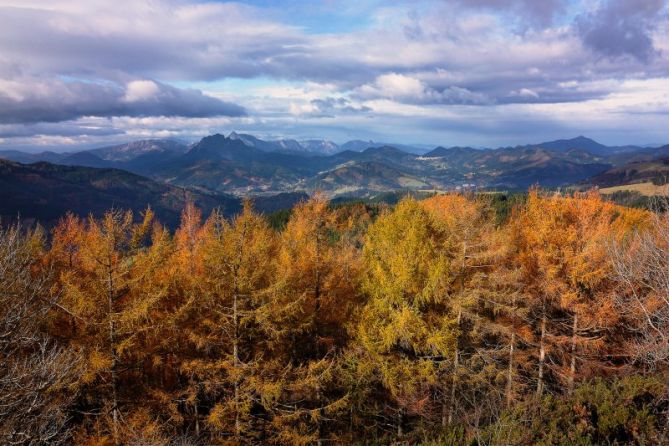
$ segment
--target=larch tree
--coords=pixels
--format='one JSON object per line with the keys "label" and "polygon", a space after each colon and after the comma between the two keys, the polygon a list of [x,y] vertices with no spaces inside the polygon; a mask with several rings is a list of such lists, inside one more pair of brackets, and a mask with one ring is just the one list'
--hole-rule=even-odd
{"label": "larch tree", "polygon": [[145,366],[151,368],[153,377],[151,393],[157,411],[181,431],[193,432],[197,438],[203,435],[203,419],[211,406],[206,399],[203,385],[189,366],[194,361],[202,359],[201,340],[197,334],[202,319],[209,317],[205,310],[205,272],[204,245],[213,238],[213,218],[203,223],[201,211],[188,201],[181,215],[181,222],[171,239],[165,230],[154,230],[152,246],[142,262],[137,262],[138,271],[146,270],[151,271],[151,280],[142,284],[144,293],[161,297],[154,302],[150,311],[151,323],[144,339],[146,345]]}
{"label": "larch tree", "polygon": [[283,391],[275,406],[275,425],[279,441],[305,444],[312,441],[319,444],[333,435],[326,426],[334,421],[345,405],[346,395],[331,388],[340,354],[348,339],[345,327],[350,320],[359,297],[358,286],[360,264],[356,249],[348,238],[342,236],[325,196],[317,194],[311,199],[296,206],[286,227],[281,233],[275,267],[277,274],[272,297],[272,311],[269,336],[272,341],[271,351],[280,370],[274,374],[286,377],[282,385]]}
{"label": "larch tree", "polygon": [[[156,425],[170,426],[167,421],[176,421],[179,417],[172,417],[173,402],[165,398],[166,383],[165,376],[171,372],[165,369],[173,363],[165,360],[164,339],[158,337],[170,332],[170,292],[169,261],[173,248],[169,231],[156,222],[150,231],[147,226],[137,228],[131,240],[132,258],[133,264],[128,276],[126,304],[119,316],[118,325],[124,341],[119,345],[118,352],[129,358],[134,366],[126,372],[125,382],[126,392],[139,393],[146,395],[141,401],[137,401],[125,416],[126,425],[124,442],[159,442],[159,438],[167,438],[175,434],[174,429],[159,430]],[[170,335],[172,342],[179,340],[172,331]],[[150,222],[145,219],[142,225],[146,225]]]}
{"label": "larch tree", "polygon": [[[85,371],[81,381],[89,387],[85,402],[92,405],[94,410],[103,410],[96,424],[103,433],[108,433],[116,444],[122,443],[122,401],[120,393],[121,375],[127,373],[133,352],[127,348],[135,335],[134,331],[137,320],[144,316],[143,303],[131,298],[129,291],[132,279],[133,255],[138,248],[137,242],[143,238],[142,233],[148,230],[153,216],[150,210],[145,213],[143,223],[134,225],[131,212],[109,211],[100,221],[90,217],[85,227],[68,217],[54,232],[54,246],[61,247],[60,258],[55,259],[57,264],[63,267],[59,270],[58,284],[61,290],[63,306],[70,311],[76,328],[71,342],[85,351]],[[71,233],[83,230],[78,236]]]}
{"label": "larch tree", "polygon": [[262,404],[263,396],[262,370],[264,366],[265,337],[262,328],[268,317],[268,289],[272,283],[275,252],[275,236],[262,216],[255,213],[247,201],[242,213],[229,222],[218,213],[212,215],[207,224],[209,230],[201,245],[201,296],[197,304],[190,309],[195,324],[187,328],[193,347],[198,353],[197,357],[183,364],[182,371],[192,375],[203,387],[203,395],[209,407],[207,424],[215,441],[243,444],[258,435],[258,427],[263,424]]}
{"label": "larch tree", "polygon": [[504,407],[508,409],[523,396],[526,386],[523,377],[531,373],[526,367],[529,361],[529,353],[527,347],[533,343],[532,327],[530,321],[530,312],[533,301],[524,294],[525,289],[522,279],[522,272],[514,263],[515,255],[510,242],[510,228],[506,226],[494,231],[490,240],[491,245],[497,247],[491,261],[493,268],[489,270],[481,286],[483,290],[482,305],[484,309],[480,312],[487,316],[484,323],[486,331],[496,334],[490,346],[492,350],[498,349],[498,338],[505,338],[507,343],[506,351],[500,350],[500,363],[506,367],[504,382]]}
{"label": "larch tree", "polygon": [[669,362],[669,214],[658,213],[648,216],[646,228],[636,231],[627,238],[616,240],[609,248],[613,262],[617,287],[615,291],[616,305],[629,329],[625,334],[625,350],[629,356],[630,362],[650,371],[665,368]]}
{"label": "larch tree", "polygon": [[407,417],[416,416],[426,419],[435,418],[435,408],[441,407],[441,401],[434,401],[433,394],[440,386],[439,379],[441,369],[453,364],[459,334],[457,309],[449,291],[460,266],[453,263],[449,253],[444,250],[446,239],[444,230],[424,207],[413,199],[405,199],[391,212],[385,213],[370,227],[364,247],[364,257],[367,273],[362,287],[369,297],[356,328],[356,335],[361,357],[361,372],[378,376],[379,391],[388,394],[387,402],[395,413],[387,423],[396,427],[397,435],[401,438]]}
{"label": "larch tree", "polygon": [[[453,423],[456,410],[458,386],[459,381],[465,377],[474,378],[476,374],[473,369],[461,370],[465,351],[471,361],[470,368],[477,360],[476,356],[484,352],[480,339],[485,333],[487,326],[482,323],[483,315],[479,312],[482,307],[486,281],[496,259],[499,255],[499,248],[493,246],[495,230],[491,212],[485,200],[460,194],[443,194],[422,201],[421,205],[428,211],[440,233],[440,250],[450,264],[450,281],[444,291],[448,296],[450,311],[455,314],[458,333],[453,359],[450,384],[443,387],[450,392],[445,395],[442,416],[442,427]],[[473,382],[468,387],[476,387]]]}
{"label": "larch tree", "polygon": [[[568,393],[573,392],[580,356],[593,367],[599,358],[597,354],[609,327],[616,325],[617,317],[611,294],[613,269],[607,253],[608,241],[622,237],[639,219],[634,211],[626,211],[602,200],[595,192],[568,197],[557,195],[547,197],[534,190],[530,194],[526,207],[513,220],[518,263],[523,269],[528,297],[538,304],[539,330],[539,350],[536,394],[541,395],[544,391],[548,349],[553,349],[556,377],[564,382]],[[554,333],[547,333],[550,327]]]}

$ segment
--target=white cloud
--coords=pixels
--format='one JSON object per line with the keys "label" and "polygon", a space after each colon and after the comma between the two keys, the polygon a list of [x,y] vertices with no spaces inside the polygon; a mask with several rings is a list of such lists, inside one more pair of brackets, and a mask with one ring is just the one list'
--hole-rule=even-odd
{"label": "white cloud", "polygon": [[377,77],[373,83],[361,86],[356,91],[357,96],[364,99],[384,98],[406,103],[427,104],[433,103],[450,104],[468,103],[473,104],[485,104],[491,101],[482,94],[473,92],[465,88],[450,86],[442,90],[438,90],[431,87],[424,82],[417,78],[402,74],[394,73],[389,73]]}
{"label": "white cloud", "polygon": [[289,106],[289,111],[291,115],[297,116],[301,116],[311,114],[318,111],[318,108],[314,104],[310,103],[299,103],[291,102]]}
{"label": "white cloud", "polygon": [[540,95],[535,91],[531,89],[527,88],[522,88],[519,90],[512,90],[509,96],[514,97],[529,98],[534,99],[538,99]]}
{"label": "white cloud", "polygon": [[374,85],[361,87],[361,93],[369,92],[371,94],[377,93],[382,96],[390,98],[412,98],[421,99],[426,96],[432,95],[436,93],[418,79],[405,75],[394,73],[378,76]]}
{"label": "white cloud", "polygon": [[138,80],[127,83],[126,90],[123,101],[132,103],[133,102],[138,102],[153,99],[160,93],[160,87],[154,81],[148,80]]}

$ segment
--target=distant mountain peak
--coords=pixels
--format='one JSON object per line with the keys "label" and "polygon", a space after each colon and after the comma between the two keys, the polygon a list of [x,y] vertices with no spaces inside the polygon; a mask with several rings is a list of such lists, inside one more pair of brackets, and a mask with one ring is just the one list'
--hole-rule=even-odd
{"label": "distant mountain peak", "polygon": [[576,144],[585,144],[596,145],[602,147],[607,147],[602,144],[598,142],[591,138],[581,135],[571,139],[567,139],[566,141]]}
{"label": "distant mountain peak", "polygon": [[203,141],[205,141],[226,140],[227,139],[225,135],[220,133],[214,133],[216,134],[208,135],[201,139],[201,143]]}
{"label": "distant mountain peak", "polygon": [[613,150],[609,147],[599,143],[592,139],[582,135],[577,136],[577,137],[569,139],[560,139],[527,146],[525,147],[540,147],[549,150],[564,152],[573,149],[579,149],[594,155],[607,155]]}
{"label": "distant mountain peak", "polygon": [[235,154],[253,150],[253,148],[245,144],[242,140],[229,138],[219,133],[203,138],[189,149],[186,155],[189,159],[211,160],[216,159],[224,159],[233,157]]}
{"label": "distant mountain peak", "polygon": [[187,145],[183,142],[172,139],[144,139],[122,144],[94,149],[88,151],[106,161],[129,161],[140,156],[152,153],[185,153],[187,149]]}
{"label": "distant mountain peak", "polygon": [[446,148],[442,146],[439,146],[434,149],[424,154],[425,157],[442,157],[455,155],[459,155],[474,152],[481,151],[481,150],[468,147],[463,147],[457,146]]}
{"label": "distant mountain peak", "polygon": [[393,154],[407,154],[407,153],[395,147],[388,145],[377,147],[372,147],[368,148],[363,151],[364,154],[380,154],[384,155]]}

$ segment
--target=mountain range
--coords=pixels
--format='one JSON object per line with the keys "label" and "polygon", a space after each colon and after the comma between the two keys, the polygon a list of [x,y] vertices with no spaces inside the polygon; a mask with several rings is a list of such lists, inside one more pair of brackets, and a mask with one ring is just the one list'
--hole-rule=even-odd
{"label": "mountain range", "polygon": [[[168,220],[173,221],[187,196],[209,209],[220,206],[234,210],[242,197],[253,196],[267,209],[290,205],[305,194],[320,190],[333,197],[363,197],[394,190],[438,190],[487,189],[521,190],[536,184],[547,187],[558,187],[576,184],[610,184],[630,177],[614,173],[617,169],[629,172],[628,164],[652,162],[656,159],[669,156],[669,145],[656,148],[637,146],[606,146],[584,136],[521,146],[484,149],[468,147],[438,147],[428,151],[402,146],[360,141],[350,141],[340,146],[324,140],[264,140],[251,135],[233,132],[227,136],[217,134],[208,136],[193,144],[167,139],[146,140],[72,153],[45,152],[32,154],[16,151],[0,151],[0,157],[9,160],[1,165],[0,184],[4,197],[14,197],[0,211],[0,215],[12,215],[13,211],[44,205],[41,213],[53,218],[62,208],[64,199],[74,211],[83,212],[115,206],[134,209],[150,204]],[[48,212],[48,203],[59,202],[60,208]]]}

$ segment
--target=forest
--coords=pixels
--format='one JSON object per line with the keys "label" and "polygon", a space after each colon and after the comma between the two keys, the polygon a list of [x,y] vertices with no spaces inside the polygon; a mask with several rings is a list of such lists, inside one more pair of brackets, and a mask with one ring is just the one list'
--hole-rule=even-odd
{"label": "forest", "polygon": [[206,218],[192,203],[186,206],[176,231],[163,226],[149,209],[139,215],[112,209],[101,219],[65,215],[52,230],[5,223],[0,230],[0,443],[10,445],[333,445],[660,445],[669,443],[669,215],[619,206],[594,193],[555,194],[534,189],[501,214],[489,195],[444,194],[422,199],[408,197],[393,205],[333,205],[320,193],[297,205],[280,224],[253,210],[249,202],[233,219],[215,211]]}

